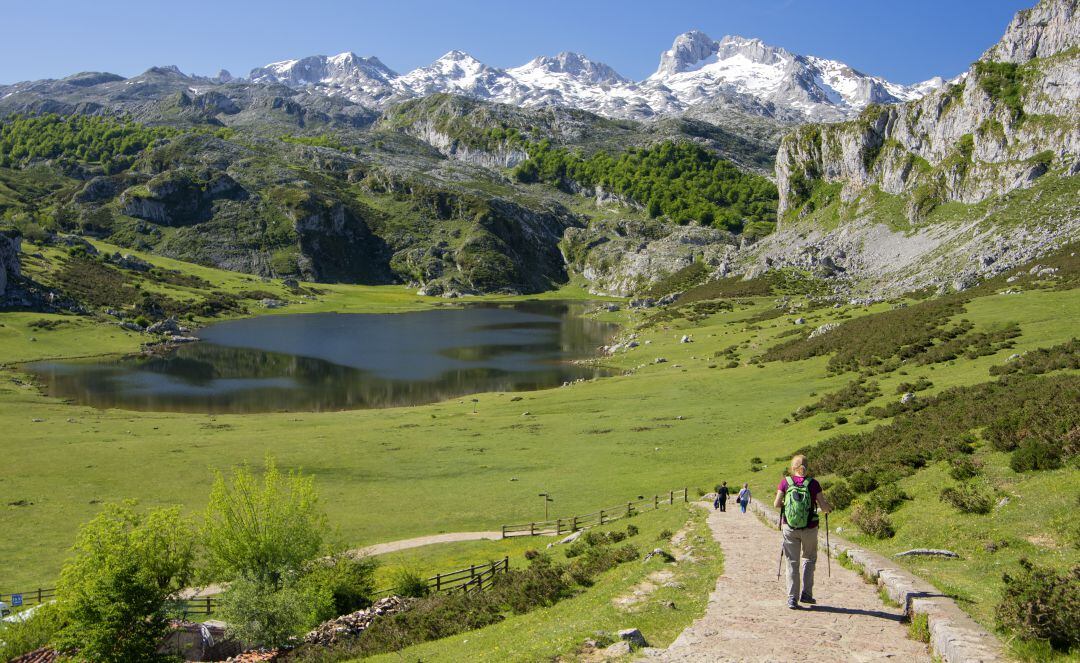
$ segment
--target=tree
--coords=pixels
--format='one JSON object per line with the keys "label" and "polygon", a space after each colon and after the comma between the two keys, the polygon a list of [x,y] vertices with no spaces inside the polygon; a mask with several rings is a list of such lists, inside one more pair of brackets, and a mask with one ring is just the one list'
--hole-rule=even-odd
{"label": "tree", "polygon": [[196,540],[194,529],[181,515],[178,507],[155,510],[145,514],[138,512],[132,502],[108,506],[80,530],[73,551],[73,556],[64,566],[57,589],[57,603],[65,624],[58,635],[57,646],[64,650],[77,650],[77,658],[98,662],[153,661],[163,659],[156,653],[160,642],[168,633],[172,599],[189,581],[192,575]]}
{"label": "tree", "polygon": [[218,471],[206,512],[203,533],[211,577],[217,580],[245,579],[276,588],[283,586],[287,574],[299,572],[307,561],[312,560],[323,551],[322,533],[326,525],[325,515],[320,510],[312,478],[293,471],[284,476],[278,469],[275,460],[267,456],[261,482],[246,465],[234,469],[230,482]]}

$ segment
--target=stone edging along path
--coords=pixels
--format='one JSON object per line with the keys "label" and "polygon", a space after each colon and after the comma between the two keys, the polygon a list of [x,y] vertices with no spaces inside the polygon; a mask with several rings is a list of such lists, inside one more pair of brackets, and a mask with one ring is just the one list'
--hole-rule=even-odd
{"label": "stone edging along path", "polygon": [[[931,651],[948,663],[976,663],[1006,660],[1000,641],[960,609],[952,599],[944,595],[929,583],[900,568],[882,556],[858,547],[839,537],[830,534],[830,555],[834,557],[846,552],[848,559],[861,569],[863,574],[874,581],[887,592],[890,598],[903,606],[909,616],[925,615],[928,621]],[[779,526],[779,514],[754,499],[750,508],[775,527]],[[819,536],[819,545],[824,545],[825,538]]]}

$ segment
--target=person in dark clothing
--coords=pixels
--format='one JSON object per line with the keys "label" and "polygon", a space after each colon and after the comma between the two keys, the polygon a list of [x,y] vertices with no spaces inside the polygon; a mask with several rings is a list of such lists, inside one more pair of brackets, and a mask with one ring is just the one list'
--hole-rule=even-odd
{"label": "person in dark clothing", "polygon": [[723,512],[726,512],[726,502],[728,497],[729,491],[726,481],[716,488],[717,495],[714,504],[714,509],[718,509]]}

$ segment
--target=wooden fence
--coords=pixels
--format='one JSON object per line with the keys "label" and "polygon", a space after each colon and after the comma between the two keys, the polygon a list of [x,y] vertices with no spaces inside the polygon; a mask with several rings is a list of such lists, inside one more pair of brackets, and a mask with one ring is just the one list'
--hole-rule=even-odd
{"label": "wooden fence", "polygon": [[688,501],[688,488],[669,491],[666,495],[655,495],[651,498],[641,498],[591,513],[565,518],[502,526],[502,538],[514,536],[533,536],[545,534],[559,535],[602,525],[615,520],[632,516],[637,513],[658,509],[663,505],[673,505],[676,500]]}
{"label": "wooden fence", "polygon": [[[430,593],[461,591],[465,593],[489,589],[494,583],[496,576],[509,572],[509,556],[502,559],[445,573],[439,573],[425,580]],[[185,618],[192,616],[208,616],[219,610],[220,604],[217,596],[207,596],[177,601],[177,606]],[[40,588],[29,592],[0,594],[0,600],[12,607],[17,607],[11,599],[15,596],[21,597],[21,606],[31,606],[50,601],[55,597],[55,589]],[[402,587],[390,587],[375,592],[372,598],[380,598],[398,593]]]}
{"label": "wooden fence", "polygon": [[[489,562],[485,564],[476,565],[450,572],[437,574],[425,580],[430,593],[462,591],[461,592],[481,591],[490,588],[498,574],[506,574],[509,570],[509,556],[503,559]],[[402,587],[391,587],[386,589],[376,591],[373,596],[384,597],[399,593]]]}

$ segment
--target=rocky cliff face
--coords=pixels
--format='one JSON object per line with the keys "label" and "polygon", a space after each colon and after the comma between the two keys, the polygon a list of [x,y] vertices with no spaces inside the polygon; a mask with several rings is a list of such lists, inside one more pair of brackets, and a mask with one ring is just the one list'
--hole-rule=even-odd
{"label": "rocky cliff face", "polygon": [[938,202],[951,201],[974,203],[1030,185],[1049,171],[1072,176],[1080,170],[1080,20],[1075,0],[1044,0],[1035,8],[1019,13],[1000,42],[971,67],[962,80],[912,103],[869,107],[854,121],[832,125],[809,125],[796,130],[783,141],[778,152],[776,169],[781,218],[813,211],[815,187],[822,183],[842,182],[841,199],[850,203],[869,187],[876,186],[889,194],[908,195],[907,215],[915,222]]}
{"label": "rocky cliff face", "polygon": [[0,301],[2,301],[7,291],[9,280],[20,275],[20,268],[18,256],[20,240],[16,237],[0,233]]}
{"label": "rocky cliff face", "polygon": [[1077,0],[1042,0],[1036,7],[1018,13],[1001,40],[954,83],[917,101],[891,106],[869,106],[855,121],[799,127],[782,141],[775,165],[780,198],[778,232],[741,256],[740,267],[751,272],[786,266],[808,269],[849,282],[860,282],[873,293],[889,294],[926,286],[957,290],[1080,238],[1080,28]]}

